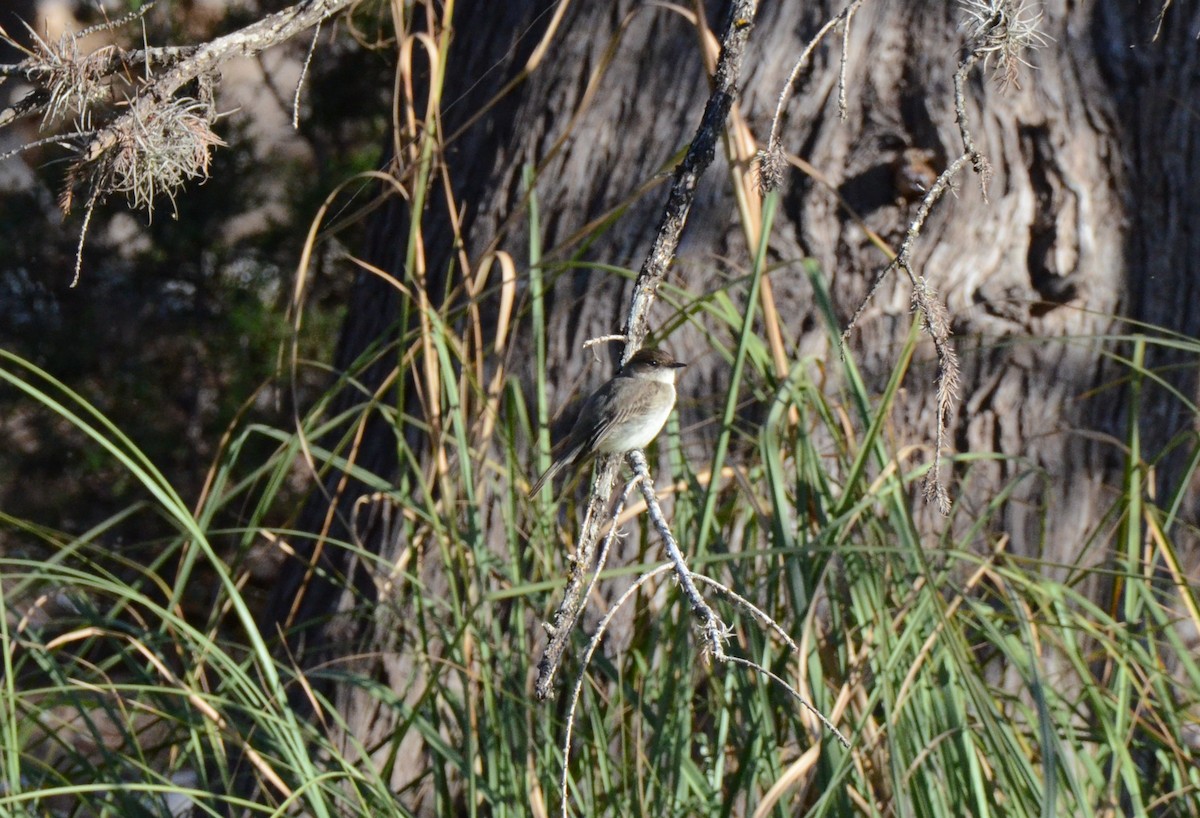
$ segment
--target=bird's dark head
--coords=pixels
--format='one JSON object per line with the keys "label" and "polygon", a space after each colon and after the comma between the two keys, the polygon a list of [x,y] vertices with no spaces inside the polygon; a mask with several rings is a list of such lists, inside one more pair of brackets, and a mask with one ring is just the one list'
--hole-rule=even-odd
{"label": "bird's dark head", "polygon": [[656,380],[672,384],[677,370],[686,366],[686,364],[675,360],[671,354],[662,349],[644,348],[637,351],[627,362],[621,370],[622,376]]}

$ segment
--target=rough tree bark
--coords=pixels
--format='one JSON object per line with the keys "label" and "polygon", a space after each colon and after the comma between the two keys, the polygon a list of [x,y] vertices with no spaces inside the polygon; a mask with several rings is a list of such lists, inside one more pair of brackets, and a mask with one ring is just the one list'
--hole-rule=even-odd
{"label": "rough tree bark", "polygon": [[[1011,537],[1010,552],[1072,564],[1103,521],[1120,467],[1124,392],[1109,385],[1120,373],[1101,354],[1104,335],[1127,330],[1120,314],[1194,336],[1200,330],[1193,271],[1200,234],[1195,227],[1196,124],[1186,105],[1200,83],[1193,33],[1200,29],[1200,10],[1173,3],[1155,40],[1156,10],[1131,0],[1048,0],[1041,28],[1048,38],[1014,88],[973,75],[966,103],[976,141],[996,171],[985,202],[975,178],[965,175],[927,223],[915,259],[948,307],[963,368],[960,400],[952,429],[956,450],[1000,454],[955,474],[951,490],[970,518],[1012,480],[1021,482],[993,525]],[[693,25],[675,9],[628,0],[571,4],[544,66],[466,131],[445,156],[458,201],[466,204],[467,257],[498,247],[526,259],[527,225],[519,218],[522,164],[536,162],[548,264],[579,250],[567,240],[581,227],[623,201],[669,166],[694,129],[709,86]],[[964,38],[957,4],[869,0],[853,19],[847,63],[848,119],[837,116],[838,40],[820,49],[789,105],[783,145],[821,172],[823,181],[792,171],[770,247],[775,261],[819,260],[840,314],[849,318],[885,259],[870,241],[864,225],[898,245],[912,212],[896,188],[908,147],[927,149],[936,167],[960,152],[951,82]],[[550,2],[460,2],[448,93],[447,132],[453,132],[514,73],[546,23]],[[593,269],[570,268],[553,278],[549,310],[552,401],[561,406],[586,378],[582,341],[619,330],[628,301],[628,281]],[[803,44],[842,4],[796,2],[764,3],[752,33],[739,107],[760,143],[765,143],[777,95]],[[735,216],[726,161],[703,178],[671,283],[698,294],[748,265],[749,254]],[[911,324],[908,282],[896,277],[886,283],[860,321],[850,347],[867,377],[882,385]],[[806,280],[794,262],[771,275],[790,354],[837,357]],[[727,374],[696,326],[686,326],[669,339],[674,352],[692,364],[683,383],[684,426],[712,417]],[[392,288],[372,275],[361,276],[336,363],[344,366],[394,330],[398,303]],[[639,199],[587,249],[586,259],[638,268],[653,235],[665,186]],[[896,444],[930,444],[934,417],[932,349],[924,346],[893,414]],[[367,260],[397,274],[409,213],[399,203],[377,213]],[[1194,421],[1160,390],[1142,420],[1152,453]],[[448,270],[455,252],[445,211],[437,201],[424,218],[435,238],[426,246],[431,274]],[[383,474],[397,469],[386,429],[369,429],[362,449]],[[276,613],[290,609],[304,572],[297,564],[279,585]],[[581,94],[611,47],[612,64],[586,106]],[[329,587],[307,590],[307,614],[330,610]],[[1160,468],[1160,495],[1180,474],[1176,457]],[[329,510],[317,502],[305,513],[311,530],[320,530]],[[1191,368],[1170,376],[1186,396],[1197,391]],[[723,3],[706,4],[714,29]],[[665,324],[670,310],[660,303],[652,320]],[[345,511],[356,496],[353,483],[341,496]]]}

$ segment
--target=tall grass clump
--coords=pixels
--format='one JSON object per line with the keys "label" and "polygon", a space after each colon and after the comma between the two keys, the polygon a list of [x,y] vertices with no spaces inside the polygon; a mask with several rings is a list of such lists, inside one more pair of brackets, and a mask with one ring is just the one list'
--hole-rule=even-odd
{"label": "tall grass clump", "polygon": [[[411,449],[396,408],[366,399],[350,418],[316,407],[295,432],[251,424],[231,429],[205,495],[193,504],[177,497],[131,440],[50,375],[6,354],[3,379],[89,436],[99,454],[117,460],[139,486],[143,499],[88,532],[63,532],[37,522],[6,519],[9,537],[26,544],[3,555],[3,788],[0,810],[10,814],[268,814],[551,814],[564,759],[559,748],[568,714],[561,698],[538,704],[530,686],[577,510],[570,494],[559,514],[523,496],[537,416],[513,380],[480,377],[463,338],[452,334],[473,308],[446,307],[377,355],[396,354],[424,377],[440,377],[441,452]],[[938,542],[912,514],[924,468],[885,434],[889,407],[922,348],[914,332],[881,393],[868,392],[848,354],[832,391],[828,361],[801,358],[780,379],[754,335],[713,350],[748,362],[742,389],[768,407],[759,426],[733,431],[739,460],[694,462],[683,457],[678,427],[665,434],[673,527],[693,568],[754,603],[798,643],[798,653],[719,592],[708,597],[731,632],[728,649],[786,680],[851,739],[845,749],[770,679],[745,667],[705,663],[687,606],[667,579],[643,584],[627,606],[628,617],[587,667],[566,776],[572,814],[779,815],[1196,814],[1195,710],[1199,679],[1190,637],[1197,611],[1179,544],[1178,495],[1155,504],[1148,484],[1154,464],[1139,445],[1140,384],[1162,378],[1144,365],[1148,345],[1196,349],[1186,340],[1149,333],[1100,340],[1126,368],[1132,398],[1124,484],[1114,491],[1104,561],[1050,566],[1009,554],[995,520],[1012,486]],[[313,534],[296,530],[272,499],[308,467],[352,470],[391,550],[371,551],[368,538],[325,541],[358,566],[342,578],[329,624],[354,642],[328,665],[301,668],[257,623],[245,596],[254,548],[292,549]],[[316,443],[370,413],[382,413],[397,431],[393,442],[430,482],[397,483],[354,467],[347,447]],[[629,582],[661,561],[657,540],[633,511],[625,522],[637,559],[608,567],[598,588]],[[120,543],[121,528],[142,514],[164,518],[177,533],[154,543]],[[693,314],[730,315],[731,291],[695,299],[678,291],[670,295]],[[246,460],[252,439],[274,442],[266,461]],[[800,264],[822,302],[821,270]],[[965,454],[954,466],[968,480],[977,456]],[[433,368],[410,352],[424,343],[435,352]],[[1195,470],[1195,440],[1176,441]],[[575,678],[584,633],[564,672]]]}

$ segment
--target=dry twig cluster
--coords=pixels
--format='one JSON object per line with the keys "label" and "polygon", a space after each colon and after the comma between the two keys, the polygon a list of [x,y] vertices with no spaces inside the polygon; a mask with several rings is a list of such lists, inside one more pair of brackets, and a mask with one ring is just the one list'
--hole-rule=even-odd
{"label": "dry twig cluster", "polygon": [[[950,497],[941,473],[942,454],[946,451],[947,424],[957,398],[960,374],[956,354],[950,343],[951,329],[950,316],[926,277],[913,271],[912,253],[932,208],[953,185],[954,178],[968,163],[979,177],[981,190],[985,197],[992,170],[986,158],[974,142],[967,117],[965,84],[972,70],[981,63],[986,71],[993,56],[997,59],[995,74],[1002,86],[1015,85],[1026,52],[1045,43],[1038,27],[1041,17],[1026,0],[965,0],[961,3],[968,39],[953,78],[956,121],[963,147],[961,152],[924,192],[897,254],[878,272],[863,301],[849,320],[842,336],[843,348],[865,309],[889,273],[901,269],[910,281],[912,310],[920,315],[922,328],[933,343],[937,360],[936,391],[936,424],[933,463],[924,485],[925,496],[944,514],[950,514]],[[775,183],[782,177],[783,152],[772,130],[772,144],[760,157],[760,176],[764,184]],[[842,13],[848,19],[857,3]],[[775,115],[777,121],[782,112],[782,104]]]}
{"label": "dry twig cluster", "polygon": [[23,146],[21,150],[52,143],[67,149],[71,160],[59,201],[64,214],[70,213],[80,186],[86,206],[72,286],[78,282],[87,227],[96,204],[112,194],[124,194],[132,207],[151,213],[155,198],[162,193],[171,198],[188,181],[207,178],[212,149],[223,144],[212,128],[218,116],[212,91],[221,65],[231,58],[252,56],[285,41],[346,8],[353,0],[308,0],[257,21],[244,28],[198,46],[131,49],[108,45],[86,53],[79,46],[85,36],[140,21],[154,4],[148,4],[134,14],[49,41],[31,30],[33,45],[27,48],[1,27],[0,37],[26,55],[19,63],[0,66],[0,82],[22,77],[33,89],[0,114],[0,128],[26,117],[40,115],[43,131],[71,122],[63,131]]}

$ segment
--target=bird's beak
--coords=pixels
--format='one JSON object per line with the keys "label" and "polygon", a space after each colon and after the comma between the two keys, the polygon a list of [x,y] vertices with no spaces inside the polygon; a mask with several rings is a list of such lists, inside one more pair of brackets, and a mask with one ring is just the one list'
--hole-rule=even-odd
{"label": "bird's beak", "polygon": [[670,365],[674,368],[683,368],[687,367],[687,363],[677,361]]}

